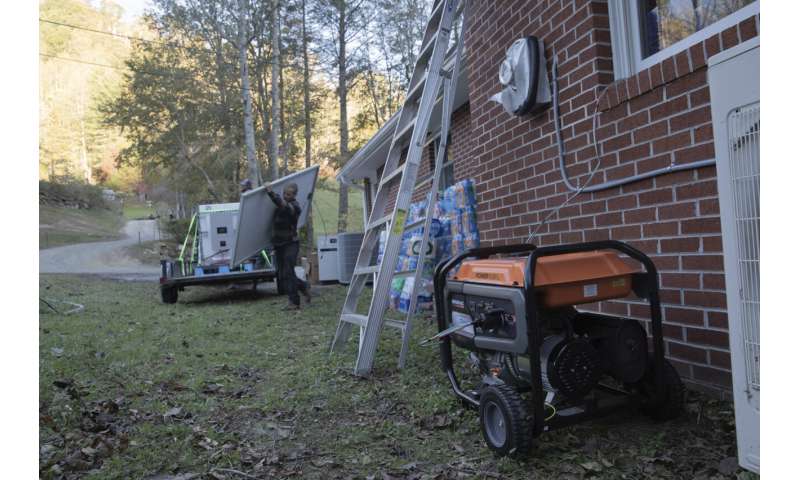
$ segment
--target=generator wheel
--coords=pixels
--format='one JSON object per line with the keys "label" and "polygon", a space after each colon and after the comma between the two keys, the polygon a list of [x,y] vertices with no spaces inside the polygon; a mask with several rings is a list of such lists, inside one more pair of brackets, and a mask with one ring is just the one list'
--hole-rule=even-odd
{"label": "generator wheel", "polygon": [[169,304],[173,304],[177,302],[178,298],[178,291],[177,287],[161,287],[160,291],[161,295],[161,299],[163,303]]}
{"label": "generator wheel", "polygon": [[641,393],[645,396],[645,402],[642,409],[646,415],[656,420],[661,421],[677,418],[682,413],[685,399],[685,387],[679,375],[674,367],[668,360],[664,359],[662,368],[665,386],[665,397],[662,403],[657,403],[655,399],[656,393],[656,389],[653,366],[654,360],[650,355],[647,372],[642,380],[639,384]]}
{"label": "generator wheel", "polygon": [[486,386],[481,393],[479,411],[481,430],[485,441],[488,447],[497,454],[501,456],[511,455],[519,457],[527,455],[532,445],[532,427],[528,410],[520,394],[511,386],[504,384]]}

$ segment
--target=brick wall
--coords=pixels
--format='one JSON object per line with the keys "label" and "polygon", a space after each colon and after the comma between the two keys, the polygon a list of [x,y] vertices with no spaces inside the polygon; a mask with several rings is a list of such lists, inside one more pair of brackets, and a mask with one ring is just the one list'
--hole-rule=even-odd
{"label": "brick wall", "polygon": [[[523,242],[552,208],[563,203],[569,192],[560,178],[552,108],[536,116],[515,117],[504,112],[499,105],[488,100],[499,88],[496,72],[508,46],[522,35],[535,35],[544,40],[549,71],[554,50],[558,56],[562,133],[567,152],[566,167],[573,184],[583,184],[596,160],[592,136],[592,117],[596,108],[599,112],[598,146],[601,165],[591,184],[595,184],[650,171],[669,165],[714,158],[714,152],[706,62],[710,56],[757,35],[757,18],[752,18],[709,38],[631,78],[614,82],[607,3],[601,1],[474,1],[467,36],[471,126],[453,125],[454,138],[466,138],[462,163],[456,170],[456,179],[475,178],[479,204],[479,226],[483,245]],[[683,377],[699,386],[725,390],[731,387],[719,212],[714,165],[709,167],[672,173],[593,193],[581,194],[552,218],[535,241],[540,244],[568,243],[611,238],[626,241],[650,255],[660,270],[667,354]],[[637,318],[647,318],[645,305],[637,302],[610,302],[605,310]]]}
{"label": "brick wall", "polygon": [[[450,132],[451,138],[451,143],[448,150],[448,160],[453,160],[454,177],[459,180],[473,177],[474,164],[471,160],[473,145],[471,134],[471,124],[469,103],[467,103],[456,110],[452,115]],[[424,150],[417,177],[421,179],[433,174],[432,165],[436,154],[435,142]],[[430,183],[426,183],[416,190],[412,198],[414,202],[424,199],[430,190]],[[396,189],[391,190],[396,195]]]}

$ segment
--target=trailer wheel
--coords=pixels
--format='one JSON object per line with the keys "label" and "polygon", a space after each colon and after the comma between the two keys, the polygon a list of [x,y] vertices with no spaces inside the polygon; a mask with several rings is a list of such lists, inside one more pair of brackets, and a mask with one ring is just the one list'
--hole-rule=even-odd
{"label": "trailer wheel", "polygon": [[532,428],[529,413],[520,394],[511,386],[504,384],[486,386],[481,393],[479,410],[481,429],[485,441],[488,447],[500,456],[512,455],[519,457],[527,455],[532,445]]}
{"label": "trailer wheel", "polygon": [[673,365],[664,358],[662,369],[664,379],[665,395],[663,402],[657,402],[655,398],[657,389],[656,388],[653,365],[654,361],[651,354],[648,363],[648,368],[643,379],[638,384],[640,392],[644,395],[644,403],[642,409],[645,414],[655,420],[660,421],[668,420],[676,418],[682,413],[685,399],[685,387],[679,375]]}
{"label": "trailer wheel", "polygon": [[174,287],[161,287],[160,291],[161,295],[161,299],[163,303],[169,304],[173,304],[177,302],[178,298],[178,288],[173,286]]}

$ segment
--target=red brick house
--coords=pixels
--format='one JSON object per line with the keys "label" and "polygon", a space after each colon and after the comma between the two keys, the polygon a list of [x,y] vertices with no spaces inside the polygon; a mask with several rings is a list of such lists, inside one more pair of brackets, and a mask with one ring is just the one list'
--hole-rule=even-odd
{"label": "red brick house", "polygon": [[[477,191],[479,227],[482,245],[524,242],[550,210],[564,202],[570,192],[561,177],[553,108],[520,118],[509,114],[489,98],[500,89],[496,74],[507,48],[518,38],[531,34],[543,40],[549,81],[553,56],[557,55],[559,102],[567,174],[573,184],[583,183],[597,159],[592,134],[595,108],[597,112],[597,148],[601,164],[590,185],[618,181],[616,186],[576,196],[549,221],[536,241],[540,244],[570,243],[610,238],[625,241],[651,255],[660,270],[666,353],[688,384],[707,389],[730,391],[731,376],[724,268],[707,61],[710,57],[759,35],[759,2],[736,1],[729,12],[694,10],[694,22],[679,22],[681,9],[692,1],[474,0],[468,10],[464,63],[450,135],[446,183],[472,177]],[[366,205],[385,161],[396,119],[391,119],[339,174],[340,181],[365,187]],[[609,302],[606,311],[637,318],[648,318],[646,305],[628,302]],[[418,178],[428,175],[430,166],[423,161]],[[431,146],[437,142],[438,132],[431,133]],[[422,185],[418,197],[431,188]]]}

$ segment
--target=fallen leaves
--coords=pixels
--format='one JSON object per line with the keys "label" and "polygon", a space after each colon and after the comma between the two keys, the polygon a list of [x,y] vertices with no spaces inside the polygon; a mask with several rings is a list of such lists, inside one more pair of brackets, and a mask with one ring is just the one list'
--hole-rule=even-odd
{"label": "fallen leaves", "polygon": [[[119,417],[121,406],[125,401],[124,397],[93,402],[84,402],[81,398],[86,396],[85,390],[72,379],[54,381],[53,385],[65,394],[74,403],[64,403],[56,397],[58,405],[54,406],[44,402],[40,406],[40,438],[45,438],[40,447],[40,472],[46,472],[50,475],[57,476],[70,472],[84,472],[98,467],[116,452],[125,451],[129,445],[126,420]],[[72,415],[78,419],[76,427],[64,429],[71,424],[67,423],[59,427],[53,419],[53,415],[59,418]],[[53,431],[56,435],[49,435],[46,431]]]}
{"label": "fallen leaves", "polygon": [[[393,355],[378,356],[374,378],[366,380],[352,376],[352,352],[328,362],[327,327],[335,328],[335,311],[329,319],[321,303],[293,318],[291,325],[271,316],[265,302],[190,303],[203,292],[187,292],[188,303],[161,308],[151,285],[108,285],[86,282],[98,293],[91,301],[93,308],[66,325],[44,317],[40,326],[53,332],[40,337],[40,439],[39,458],[40,478],[143,478],[149,480],[231,480],[237,478],[280,478],[406,480],[439,480],[479,478],[638,479],[642,478],[729,480],[742,473],[736,465],[731,405],[692,393],[688,415],[674,422],[655,424],[633,411],[542,434],[528,460],[496,459],[484,444],[476,412],[460,405],[453,397],[447,380],[436,367],[436,351],[418,351],[402,372],[395,368]],[[138,321],[135,335],[125,334],[130,317]],[[414,331],[422,338],[433,327],[422,325]],[[120,302],[117,306],[99,300],[101,293]],[[129,316],[119,321],[118,313],[125,308]],[[197,361],[195,351],[202,351],[206,357]],[[331,307],[339,300],[331,295]]]}
{"label": "fallen leaves", "polygon": [[719,462],[718,468],[719,472],[725,475],[731,475],[737,471],[739,467],[739,463],[737,457],[728,457]]}

